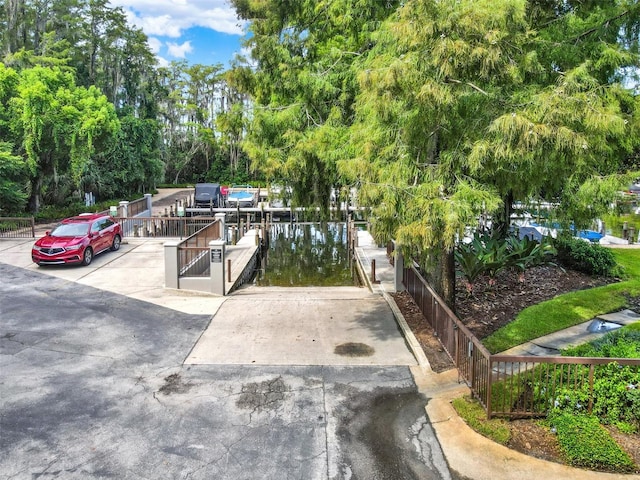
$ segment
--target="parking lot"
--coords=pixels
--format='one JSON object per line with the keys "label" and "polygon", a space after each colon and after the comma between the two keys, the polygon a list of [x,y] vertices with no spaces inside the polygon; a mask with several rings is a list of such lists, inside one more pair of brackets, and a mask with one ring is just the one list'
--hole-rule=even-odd
{"label": "parking lot", "polygon": [[[62,478],[319,479],[358,478],[411,479],[450,478],[449,471],[424,409],[426,399],[419,394],[409,368],[415,364],[384,300],[362,289],[325,291],[317,299],[305,292],[293,292],[296,301],[283,298],[283,292],[269,291],[257,303],[251,288],[229,298],[165,291],[152,262],[161,246],[151,242],[127,243],[119,251],[98,256],[89,267],[37,268],[28,257],[28,242],[0,243],[0,309],[3,318],[0,327],[1,397],[0,470],[6,478]],[[358,343],[370,348],[339,350],[337,346]],[[260,312],[242,308],[242,300],[261,306]],[[323,310],[323,302],[334,307]],[[273,344],[281,336],[286,342]]]}

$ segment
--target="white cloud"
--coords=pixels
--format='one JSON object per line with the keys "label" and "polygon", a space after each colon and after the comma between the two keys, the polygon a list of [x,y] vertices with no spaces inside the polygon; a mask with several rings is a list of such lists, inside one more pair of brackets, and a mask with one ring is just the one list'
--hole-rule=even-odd
{"label": "white cloud", "polygon": [[149,47],[154,54],[158,54],[163,44],[162,41],[155,37],[148,37],[148,42]]}
{"label": "white cloud", "polygon": [[222,33],[241,35],[243,31],[241,23],[237,18],[234,8],[229,5],[226,0],[111,0],[111,6],[120,6],[125,10],[130,22],[139,27],[148,35],[168,36],[174,38],[179,38],[184,30],[194,27],[201,27],[210,28]]}
{"label": "white cloud", "polygon": [[156,55],[157,65],[160,67],[165,67],[163,68],[169,67],[170,63],[168,60],[160,56]]}
{"label": "white cloud", "polygon": [[167,42],[167,49],[169,54],[174,57],[179,58],[185,58],[187,54],[192,52],[192,47],[190,41],[186,41],[185,43],[179,44],[172,42]]}

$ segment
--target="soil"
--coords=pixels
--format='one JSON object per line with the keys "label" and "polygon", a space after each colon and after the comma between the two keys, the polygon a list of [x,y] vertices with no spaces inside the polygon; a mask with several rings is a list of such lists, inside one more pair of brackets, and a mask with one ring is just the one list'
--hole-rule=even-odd
{"label": "soil", "polygon": [[[456,293],[456,311],[459,318],[479,339],[484,338],[514,319],[520,311],[529,306],[552,298],[563,293],[600,286],[615,281],[607,278],[593,277],[571,270],[566,270],[553,266],[541,266],[527,270],[522,278],[512,272],[501,272],[493,283],[487,277],[476,280],[471,293],[462,282],[458,282]],[[565,463],[556,438],[539,420],[510,420],[511,438],[507,446],[519,452],[543,459],[560,463]],[[433,371],[439,373],[454,368],[454,364],[442,347],[434,333],[415,303],[407,292],[391,294],[416,338],[422,347]],[[609,429],[618,443],[632,458],[640,470],[640,435],[636,434],[632,435],[624,434],[614,429]],[[638,299],[630,299],[630,308],[640,311]]]}

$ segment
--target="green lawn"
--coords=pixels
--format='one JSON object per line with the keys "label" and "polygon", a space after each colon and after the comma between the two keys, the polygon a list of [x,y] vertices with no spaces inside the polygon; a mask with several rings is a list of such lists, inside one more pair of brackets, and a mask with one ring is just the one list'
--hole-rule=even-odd
{"label": "green lawn", "polygon": [[515,320],[483,340],[484,345],[493,353],[498,353],[541,336],[587,321],[598,315],[612,312],[625,308],[627,303],[626,295],[640,296],[640,249],[617,248],[612,250],[618,263],[624,268],[625,279],[620,282],[597,288],[568,293],[542,303],[534,305],[522,311]]}

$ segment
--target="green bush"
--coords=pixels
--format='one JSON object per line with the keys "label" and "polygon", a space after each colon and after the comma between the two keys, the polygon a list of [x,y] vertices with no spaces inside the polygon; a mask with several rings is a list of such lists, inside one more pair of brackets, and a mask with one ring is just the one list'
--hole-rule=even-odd
{"label": "green bush", "polygon": [[[614,363],[609,364],[598,366],[593,387],[594,395],[593,414],[599,417],[603,423],[614,424],[623,430],[628,432],[640,430],[640,366],[621,366]],[[640,358],[640,331],[633,328],[624,328],[610,333],[591,343],[564,350],[562,355],[613,358]],[[574,405],[579,404],[586,404],[588,392],[586,383],[584,391],[571,394],[566,397],[571,397],[570,403]]]}
{"label": "green bush", "polygon": [[560,237],[554,240],[554,244],[557,250],[558,261],[563,265],[567,267],[590,275],[613,276],[617,274],[615,255],[608,249],[598,244],[590,243],[580,239],[569,237]]}
{"label": "green bush", "polygon": [[476,231],[471,243],[460,243],[457,247],[455,253],[458,268],[467,281],[468,289],[472,291],[474,282],[482,275],[487,275],[493,280],[500,271],[507,269],[514,269],[522,274],[529,268],[537,265],[548,264],[555,253],[553,246],[546,242],[539,242],[525,237],[521,239],[511,233],[505,238],[500,237],[497,233],[480,232]]}
{"label": "green bush", "polygon": [[573,466],[598,470],[622,472],[632,472],[636,466],[628,454],[616,443],[607,430],[601,426],[597,417],[590,415],[583,415],[562,411],[555,411],[548,418],[548,423],[552,430],[557,433],[559,445],[568,462]]}

